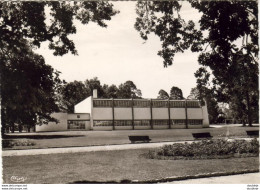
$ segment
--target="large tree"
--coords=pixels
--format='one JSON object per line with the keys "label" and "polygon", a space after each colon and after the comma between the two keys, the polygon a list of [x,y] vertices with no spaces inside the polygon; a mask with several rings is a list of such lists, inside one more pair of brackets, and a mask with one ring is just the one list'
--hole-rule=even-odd
{"label": "large tree", "polygon": [[158,95],[157,99],[169,99],[170,96],[169,95],[165,90],[161,89],[158,93]]}
{"label": "large tree", "polygon": [[158,36],[162,42],[162,49],[158,53],[164,60],[164,66],[172,65],[174,57],[176,53],[189,49],[194,52],[198,51],[201,52],[198,59],[199,64],[204,68],[211,70],[214,87],[211,88],[218,94],[219,101],[232,102],[243,108],[243,115],[247,116],[249,125],[252,125],[252,120],[253,114],[258,113],[258,52],[259,48],[258,43],[258,10],[257,1],[205,1],[189,0],[191,6],[203,14],[199,21],[199,30],[196,29],[195,22],[190,20],[185,22],[180,13],[181,7],[181,2],[175,1],[167,1],[137,2],[137,12],[138,16],[136,21],[135,28],[139,31],[142,38],[147,40],[149,33],[153,33]]}
{"label": "large tree", "polygon": [[57,93],[61,86],[62,82],[59,78],[59,72],[55,71],[51,66],[45,64],[44,58],[41,56],[32,52],[28,44],[24,43],[23,52],[17,55],[14,53],[7,56],[0,52],[0,74],[1,78],[0,82],[1,86],[1,108],[2,130],[3,135],[6,128],[11,128],[13,132],[15,125],[21,126],[24,125],[29,128],[33,127],[37,124],[47,123],[49,121],[58,121],[51,117],[51,113],[59,111]]}
{"label": "large tree", "polygon": [[44,1],[32,2],[10,2],[0,2],[0,48],[1,70],[1,94],[2,132],[4,132],[4,126],[7,125],[13,126],[15,122],[20,125],[28,125],[32,126],[38,123],[53,121],[54,118],[49,117],[51,113],[58,111],[58,106],[54,104],[56,96],[55,95],[56,88],[60,82],[58,78],[58,72],[54,71],[50,66],[45,65],[43,57],[32,52],[32,49],[40,47],[41,43],[47,41],[49,42],[49,48],[53,51],[54,55],[63,55],[69,52],[73,54],[78,54],[73,41],[69,39],[69,35],[76,33],[76,28],[74,24],[74,20],[79,20],[83,25],[93,21],[103,28],[107,26],[105,22],[118,12],[113,9],[113,4],[106,2],[83,1],[73,2]]}

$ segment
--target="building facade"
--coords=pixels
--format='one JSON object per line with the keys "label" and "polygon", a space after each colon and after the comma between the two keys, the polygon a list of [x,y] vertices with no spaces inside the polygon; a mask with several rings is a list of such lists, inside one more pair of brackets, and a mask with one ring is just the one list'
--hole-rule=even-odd
{"label": "building facade", "polygon": [[56,113],[52,115],[60,121],[58,124],[51,122],[48,125],[36,126],[36,131],[55,131],[78,130],[98,130],[102,131],[121,130],[141,130],[164,129],[173,129],[204,128],[209,127],[209,123],[207,106],[201,106],[199,100],[169,100],[147,99],[103,99],[97,98],[97,92],[93,91],[94,95],[87,98],[75,106],[75,113],[71,114],[63,113]]}

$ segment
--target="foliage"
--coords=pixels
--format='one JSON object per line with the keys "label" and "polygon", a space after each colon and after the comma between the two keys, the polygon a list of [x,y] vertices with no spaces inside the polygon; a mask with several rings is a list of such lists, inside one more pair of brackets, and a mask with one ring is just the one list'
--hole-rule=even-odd
{"label": "foliage", "polygon": [[158,94],[157,100],[158,99],[169,99],[169,95],[165,90],[161,89]]}
{"label": "foliage", "polygon": [[137,89],[136,85],[131,81],[127,81],[124,83],[119,85],[118,89],[118,93],[117,97],[120,98],[141,98],[142,94],[140,89]]}
{"label": "foliage", "polygon": [[75,81],[65,84],[61,89],[61,98],[60,102],[62,110],[65,110],[72,113],[74,112],[74,105],[80,102],[89,96],[89,92],[83,83],[84,82],[79,81]]}
{"label": "foliage", "polygon": [[164,145],[163,147],[156,150],[152,150],[146,155],[152,159],[156,159],[160,158],[165,159],[169,158],[170,159],[199,159],[225,158],[237,156],[258,156],[259,152],[259,143],[256,138],[250,141],[243,140],[239,140],[229,141],[221,139],[217,139],[215,140],[204,140],[200,142],[184,143],[178,143],[171,145]]}
{"label": "foliage", "polygon": [[[252,121],[255,116],[253,114],[258,115],[258,99],[259,94],[258,89],[258,52],[259,48],[258,41],[258,1],[203,1],[189,0],[190,5],[201,13],[202,15],[199,21],[199,31],[192,20],[185,22],[182,18],[180,13],[181,7],[181,2],[175,1],[166,1],[138,2],[136,11],[138,16],[134,27],[140,32],[140,36],[147,41],[149,33],[153,33],[159,37],[162,42],[162,49],[158,53],[164,60],[164,66],[171,65],[174,57],[176,53],[189,49],[193,52],[200,52],[198,63],[203,66],[196,72],[195,76],[198,77],[198,88],[202,94],[203,89],[201,87],[205,87],[213,91],[209,91],[214,94],[219,102],[226,102],[232,104],[233,111],[238,117],[247,118],[249,125],[252,125]],[[208,81],[210,74],[213,86],[207,86],[202,82],[204,76],[206,81]],[[205,69],[211,71],[211,73],[205,73]]]}
{"label": "foliage", "polygon": [[79,20],[83,24],[87,24],[90,22],[94,22],[103,27],[107,26],[104,20],[109,20],[118,12],[113,9],[113,4],[106,2],[97,2],[91,1],[73,2],[65,1],[61,2],[55,1],[23,2],[10,2],[6,1],[0,3],[0,34],[1,32],[0,41],[0,46],[9,49],[13,48],[13,50],[22,46],[20,42],[21,39],[27,39],[33,46],[40,47],[41,43],[45,41],[49,41],[49,48],[54,51],[54,55],[63,55],[69,52],[73,54],[77,54],[77,52],[73,41],[68,38],[69,34],[76,34],[76,28],[73,22],[75,20]]}
{"label": "foliage", "polygon": [[180,88],[173,86],[170,91],[170,95],[164,90],[162,89],[159,91],[157,99],[167,99],[176,100],[180,100],[184,99],[182,91]]}
{"label": "foliage", "polygon": [[35,144],[36,143],[32,141],[27,139],[21,139],[19,140],[2,140],[2,147],[5,148],[11,148],[15,146],[34,146]]}
{"label": "foliage", "polygon": [[32,52],[33,49],[40,47],[41,43],[47,41],[49,42],[49,48],[54,51],[54,55],[63,55],[69,52],[73,54],[78,54],[73,41],[69,39],[69,35],[76,33],[76,28],[73,21],[78,19],[83,25],[93,21],[103,28],[107,26],[104,20],[109,20],[118,12],[113,9],[113,4],[106,2],[54,2],[49,1],[29,2],[11,2],[5,1],[0,3],[0,60],[1,64],[0,68],[1,80],[1,111],[2,133],[4,135],[5,127],[10,126],[14,126],[14,124],[33,126],[37,123],[40,124],[56,120],[50,116],[51,113],[59,111],[59,107],[57,103],[61,97],[57,96],[62,82],[59,78],[59,72],[55,71],[51,66],[45,64],[43,57]]}
{"label": "foliage", "polygon": [[59,78],[59,72],[55,71],[51,66],[45,64],[43,57],[37,54],[33,53],[28,44],[24,42],[23,47],[23,52],[17,55],[13,52],[7,57],[0,52],[0,61],[1,63],[0,68],[1,82],[0,80],[1,88],[1,116],[3,128],[7,127],[12,127],[16,124],[21,125],[35,126],[36,123],[41,124],[50,121],[58,121],[50,116],[51,113],[59,111],[59,108],[57,104],[58,98],[56,95],[60,88],[62,82]]}

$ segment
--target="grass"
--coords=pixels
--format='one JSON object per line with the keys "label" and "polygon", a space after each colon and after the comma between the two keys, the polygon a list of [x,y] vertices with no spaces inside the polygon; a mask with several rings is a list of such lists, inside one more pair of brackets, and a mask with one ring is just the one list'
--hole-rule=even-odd
{"label": "grass", "polygon": [[228,126],[218,128],[213,128],[191,129],[180,129],[158,130],[134,130],[112,131],[76,131],[54,132],[28,133],[22,133],[8,134],[3,141],[9,140],[20,139],[28,139],[36,145],[30,147],[26,146],[16,146],[4,148],[4,150],[11,149],[17,149],[40,148],[67,147],[74,147],[100,145],[125,144],[129,144],[130,142],[128,138],[129,135],[148,135],[152,140],[151,142],[181,141],[186,140],[193,140],[192,133],[197,132],[210,132],[213,138],[223,138],[227,136],[231,138],[234,137],[247,137],[245,130],[254,130],[259,129],[259,126],[250,127]]}
{"label": "grass", "polygon": [[144,154],[150,150],[146,149],[138,150],[125,150],[84,153],[64,154],[39,155],[29,156],[25,156],[3,157],[3,183],[14,183],[9,180],[13,176],[23,177],[27,178],[24,183],[28,184],[57,183],[104,183],[125,181],[132,180],[145,180],[158,179],[173,176],[193,175],[216,172],[232,172],[250,169],[258,169],[259,163],[259,157],[237,158],[225,159],[224,161],[219,159],[207,160],[159,160],[147,159],[139,155]]}

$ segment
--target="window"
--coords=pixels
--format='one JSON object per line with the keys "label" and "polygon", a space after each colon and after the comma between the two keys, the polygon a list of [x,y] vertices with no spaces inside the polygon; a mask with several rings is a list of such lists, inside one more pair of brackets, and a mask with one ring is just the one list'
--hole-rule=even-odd
{"label": "window", "polygon": [[185,125],[186,124],[186,120],[182,119],[174,119],[176,120],[171,120],[171,125]]}
{"label": "window", "polygon": [[170,107],[173,108],[185,108],[185,101],[170,101]]}
{"label": "window", "polygon": [[169,125],[169,120],[153,120],[153,125]]}
{"label": "window", "polygon": [[93,107],[112,107],[112,100],[93,100]]}
{"label": "window", "polygon": [[159,101],[153,100],[152,102],[152,106],[155,107],[168,107],[168,101]]}
{"label": "window", "polygon": [[130,100],[114,100],[114,106],[117,107],[132,107],[132,101]]}
{"label": "window", "polygon": [[77,118],[80,118],[80,115],[77,115]]}
{"label": "window", "polygon": [[188,120],[188,124],[191,125],[202,125],[203,121],[202,123],[203,120],[199,119],[190,119],[192,120]]}
{"label": "window", "polygon": [[134,107],[150,107],[150,101],[148,100],[134,100],[133,103],[134,103]]}
{"label": "window", "polygon": [[75,121],[69,120],[68,123],[68,129],[75,129],[73,130],[78,129],[85,129],[85,121]]}
{"label": "window", "polygon": [[150,126],[150,120],[135,120],[134,123],[135,126]]}
{"label": "window", "polygon": [[200,108],[200,104],[199,101],[187,101],[187,107],[190,108]]}
{"label": "window", "polygon": [[132,120],[115,120],[114,122],[115,126],[132,126]]}
{"label": "window", "polygon": [[109,120],[104,121],[100,121],[94,120],[93,123],[94,127],[105,126],[112,126],[113,125],[113,121]]}

